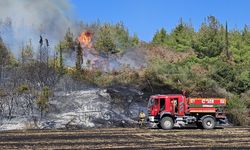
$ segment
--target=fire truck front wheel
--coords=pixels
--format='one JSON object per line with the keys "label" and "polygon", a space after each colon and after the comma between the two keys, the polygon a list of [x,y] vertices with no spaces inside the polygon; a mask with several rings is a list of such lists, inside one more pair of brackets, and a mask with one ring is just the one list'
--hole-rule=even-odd
{"label": "fire truck front wheel", "polygon": [[173,121],[174,120],[170,117],[165,117],[161,119],[160,124],[163,129],[166,130],[172,129],[174,124]]}
{"label": "fire truck front wheel", "polygon": [[212,117],[207,117],[202,120],[202,125],[204,129],[213,129],[215,126],[215,119]]}

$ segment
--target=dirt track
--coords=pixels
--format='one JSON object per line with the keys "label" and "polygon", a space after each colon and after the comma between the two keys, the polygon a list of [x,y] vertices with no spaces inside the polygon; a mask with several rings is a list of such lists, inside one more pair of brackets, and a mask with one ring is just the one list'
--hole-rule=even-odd
{"label": "dirt track", "polygon": [[187,147],[197,149],[215,149],[219,148],[226,149],[250,149],[250,128],[230,128],[210,130],[190,129],[176,129],[168,131],[156,129],[120,128],[109,128],[105,129],[74,130],[71,131],[61,130],[37,130],[15,131],[10,131],[0,132],[0,149],[159,149],[174,148],[187,149]]}

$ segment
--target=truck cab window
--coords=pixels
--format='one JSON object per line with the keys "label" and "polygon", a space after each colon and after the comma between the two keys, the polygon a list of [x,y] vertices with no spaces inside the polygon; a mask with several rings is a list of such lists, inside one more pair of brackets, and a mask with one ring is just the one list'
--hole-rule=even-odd
{"label": "truck cab window", "polygon": [[175,113],[178,113],[178,99],[174,99],[174,105]]}
{"label": "truck cab window", "polygon": [[160,100],[160,109],[161,111],[165,109],[165,99],[163,98],[161,99]]}

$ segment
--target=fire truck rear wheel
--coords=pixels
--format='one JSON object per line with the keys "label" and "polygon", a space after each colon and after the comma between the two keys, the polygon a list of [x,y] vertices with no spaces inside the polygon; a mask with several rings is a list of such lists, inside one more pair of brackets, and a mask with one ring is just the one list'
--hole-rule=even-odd
{"label": "fire truck rear wheel", "polygon": [[215,126],[215,119],[212,117],[207,117],[202,120],[202,125],[204,129],[213,129]]}
{"label": "fire truck rear wheel", "polygon": [[174,120],[170,117],[165,117],[161,119],[160,124],[162,128],[162,129],[167,130],[172,129],[174,124],[173,121]]}

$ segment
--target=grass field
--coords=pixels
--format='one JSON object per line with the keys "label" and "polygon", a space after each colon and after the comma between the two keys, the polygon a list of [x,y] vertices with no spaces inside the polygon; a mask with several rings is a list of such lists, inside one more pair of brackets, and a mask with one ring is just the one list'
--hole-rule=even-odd
{"label": "grass field", "polygon": [[0,149],[166,149],[170,148],[189,149],[250,149],[250,128],[229,128],[209,130],[194,129],[174,129],[169,131],[158,129],[121,128],[105,128],[106,129],[70,130],[34,130],[12,131],[5,131],[0,132]]}

